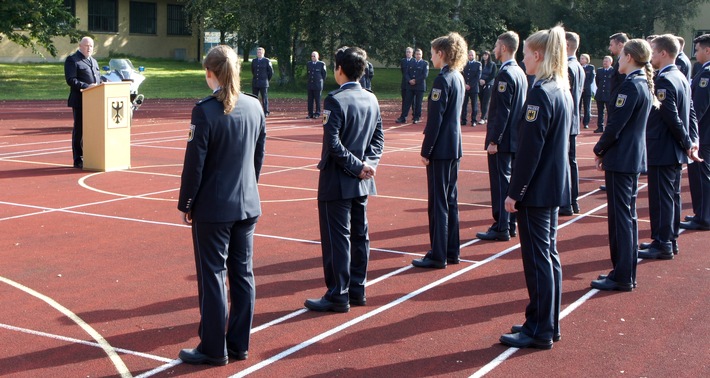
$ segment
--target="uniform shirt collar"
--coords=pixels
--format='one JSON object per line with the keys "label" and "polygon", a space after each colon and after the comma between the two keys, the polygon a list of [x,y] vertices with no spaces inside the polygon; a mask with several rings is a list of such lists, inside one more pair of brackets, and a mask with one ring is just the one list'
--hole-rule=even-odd
{"label": "uniform shirt collar", "polygon": [[670,64],[664,67],[658,71],[658,74],[660,74],[675,67],[675,64],[673,63]]}
{"label": "uniform shirt collar", "polygon": [[710,61],[709,61],[705,63],[704,63],[701,68],[704,69],[710,65]]}
{"label": "uniform shirt collar", "polygon": [[502,68],[507,65],[510,64],[515,63],[515,59],[511,59],[509,60],[508,60],[502,63],[501,68]]}
{"label": "uniform shirt collar", "polygon": [[627,75],[627,79],[629,79],[636,75],[641,73],[642,71],[642,69],[638,69],[633,71]]}
{"label": "uniform shirt collar", "polygon": [[355,81],[351,81],[349,82],[343,83],[340,87],[341,89],[347,86],[351,85],[355,85],[355,84],[359,85],[359,82]]}

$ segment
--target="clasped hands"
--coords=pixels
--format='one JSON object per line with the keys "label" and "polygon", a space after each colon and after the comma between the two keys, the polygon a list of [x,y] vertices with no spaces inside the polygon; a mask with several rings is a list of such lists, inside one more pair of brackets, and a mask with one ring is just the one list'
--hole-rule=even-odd
{"label": "clasped hands", "polygon": [[363,167],[358,177],[359,178],[363,180],[365,180],[370,179],[374,177],[376,173],[376,169],[366,163],[363,163]]}

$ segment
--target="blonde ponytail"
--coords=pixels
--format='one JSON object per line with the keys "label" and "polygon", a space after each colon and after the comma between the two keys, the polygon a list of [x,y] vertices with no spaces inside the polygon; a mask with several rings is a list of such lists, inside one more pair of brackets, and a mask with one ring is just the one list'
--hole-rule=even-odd
{"label": "blonde ponytail", "polygon": [[217,100],[223,103],[224,109],[224,114],[229,114],[233,110],[237,103],[240,89],[240,83],[239,79],[240,71],[240,64],[239,59],[236,53],[231,47],[224,45],[220,45],[212,48],[208,53],[203,63],[204,68],[214,73],[220,85],[221,90],[216,95]]}
{"label": "blonde ponytail", "polygon": [[536,72],[536,80],[553,80],[557,82],[558,86],[563,89],[569,89],[566,46],[565,31],[561,26],[557,26],[548,30],[542,30],[533,34],[525,40],[525,44],[529,50],[539,52],[544,56]]}

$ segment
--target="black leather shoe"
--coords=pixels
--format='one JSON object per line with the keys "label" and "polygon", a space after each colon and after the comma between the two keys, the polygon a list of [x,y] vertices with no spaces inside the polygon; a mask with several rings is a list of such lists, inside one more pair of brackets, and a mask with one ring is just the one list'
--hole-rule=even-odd
{"label": "black leather shoe", "polygon": [[[523,326],[524,325],[513,325],[511,328],[511,333],[518,333],[522,332]],[[561,334],[558,333],[553,336],[553,342],[557,342],[561,340]]]}
{"label": "black leather shoe", "polygon": [[486,232],[477,232],[476,237],[482,240],[499,241],[510,241],[510,235],[509,231],[503,231],[501,232],[490,229]]}
{"label": "black leather shoe", "polygon": [[351,306],[347,303],[338,303],[332,302],[324,298],[318,299],[308,299],[304,302],[304,306],[309,309],[314,311],[325,312],[329,311],[343,313],[347,313]]}
{"label": "black leather shoe", "polygon": [[403,118],[397,118],[395,121],[395,123],[400,123],[398,124],[404,123],[407,121]]}
{"label": "black leather shoe", "polygon": [[639,250],[644,250],[648,249],[651,245],[653,243],[649,242],[639,243]]}
{"label": "black leather shoe", "polygon": [[365,306],[366,304],[366,296],[350,295],[349,293],[349,299],[350,305],[357,306]]}
{"label": "black leather shoe", "polygon": [[572,216],[574,213],[571,205],[566,207],[560,207],[558,211],[558,215],[563,216]]}
{"label": "black leather shoe", "polygon": [[528,336],[524,332],[514,333],[506,334],[502,335],[499,340],[502,344],[513,347],[520,348],[525,348],[529,347],[548,350],[552,348],[553,344],[553,340],[540,340],[534,339]]}
{"label": "black leather shoe", "polygon": [[604,279],[593,280],[590,285],[594,288],[599,290],[610,291],[614,290],[619,291],[624,291],[628,292],[633,290],[632,284],[624,284],[616,282],[606,277],[602,278]]}
{"label": "black leather shoe", "polygon": [[509,233],[510,237],[516,237],[517,235],[517,230],[513,228],[514,229],[509,229]]}
{"label": "black leather shoe", "polygon": [[684,221],[693,221],[695,218],[695,216],[693,215],[688,215],[684,217]]}
{"label": "black leather shoe", "polygon": [[185,363],[194,365],[205,364],[216,366],[225,366],[228,362],[228,356],[216,357],[211,357],[206,355],[202,353],[196,349],[182,349],[179,353],[179,359]]}
{"label": "black leather shoe", "polygon": [[604,185],[600,185],[599,188],[601,191],[606,191],[606,186]]}
{"label": "black leather shoe", "polygon": [[438,261],[430,258],[430,257],[426,256],[422,258],[412,260],[412,265],[416,267],[442,269],[446,268],[446,262]]}
{"label": "black leather shoe", "polygon": [[[467,122],[466,120],[461,120],[461,121],[460,125],[463,126],[464,126],[468,123]],[[475,124],[475,119],[473,123]]]}
{"label": "black leather shoe", "polygon": [[680,227],[681,229],[694,230],[706,231],[710,230],[710,226],[707,226],[699,223],[693,220],[689,221],[686,221],[680,222]]}
{"label": "black leather shoe", "polygon": [[[646,243],[641,243],[639,246],[639,250],[645,250],[649,249],[652,245],[652,242],[644,242]],[[672,250],[673,254],[677,255],[679,252],[679,248],[677,242],[678,241],[672,241]]]}
{"label": "black leather shoe", "polygon": [[[600,274],[597,279],[599,280],[603,280],[607,278],[609,276],[606,274]],[[637,282],[635,279],[633,285],[633,288],[636,288],[637,286]]]}
{"label": "black leather shoe", "polygon": [[457,255],[457,257],[447,257],[447,264],[455,265],[460,264],[460,259]]}
{"label": "black leather shoe", "polygon": [[228,356],[240,361],[248,359],[248,351],[241,351],[235,348],[230,348],[228,345]]}
{"label": "black leather shoe", "polygon": [[653,259],[670,260],[674,258],[674,254],[670,251],[665,251],[654,246],[652,246],[645,250],[640,250],[638,253],[638,257],[644,259]]}
{"label": "black leather shoe", "polygon": [[573,203],[571,207],[574,214],[579,214],[580,212],[580,207],[578,203]]}
{"label": "black leather shoe", "polygon": [[603,133],[604,129],[603,131],[603,128],[598,128],[594,130],[594,133]]}

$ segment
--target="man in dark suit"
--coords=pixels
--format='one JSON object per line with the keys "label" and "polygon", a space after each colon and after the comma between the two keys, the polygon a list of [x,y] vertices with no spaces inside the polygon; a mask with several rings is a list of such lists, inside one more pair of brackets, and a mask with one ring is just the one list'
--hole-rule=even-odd
{"label": "man in dark suit", "polygon": [[690,60],[687,55],[684,54],[684,50],[685,42],[684,38],[679,36],[675,36],[680,46],[679,52],[676,58],[675,63],[678,68],[681,72],[687,79],[689,83],[691,80],[691,64]]}
{"label": "man in dark suit", "polygon": [[596,71],[595,73],[595,68],[590,62],[590,56],[587,54],[581,54],[580,59],[580,63],[584,71],[585,80],[581,100],[582,123],[584,128],[588,130],[591,117],[591,100],[593,96],[592,89],[592,85],[595,81]]}
{"label": "man in dark suit", "polygon": [[679,224],[681,228],[693,230],[710,230],[710,34],[705,34],[693,39],[697,61],[702,65],[694,77],[691,84],[691,90],[694,109],[698,120],[699,146],[699,155],[705,161],[688,164],[688,175],[694,215]]}
{"label": "man in dark suit", "polygon": [[369,252],[368,222],[366,215],[368,195],[376,193],[374,178],[384,145],[384,138],[381,116],[377,99],[370,91],[362,89],[358,81],[365,69],[367,56],[364,50],[356,47],[342,47],[336,52],[334,77],[337,83],[341,85],[340,89],[330,93],[324,102],[323,135],[323,145],[321,159],[318,165],[320,171],[318,187],[318,205],[324,275],[327,291],[320,299],[307,299],[304,306],[315,311],[349,312],[350,305],[366,305],[365,287]]}
{"label": "man in dark suit", "polygon": [[273,67],[270,60],[264,57],[265,51],[264,47],[258,47],[256,51],[257,58],[253,59],[251,63],[252,79],[252,93],[257,95],[261,94],[262,106],[265,116],[270,114],[269,110],[268,93],[269,83],[273,75]]}
{"label": "man in dark suit", "polygon": [[361,85],[364,89],[372,90],[372,79],[374,76],[374,68],[372,64],[368,60],[367,65],[365,71],[363,75],[359,81]]}
{"label": "man in dark suit", "polygon": [[515,54],[519,45],[519,37],[515,32],[509,31],[499,35],[494,48],[494,54],[497,59],[503,62],[494,82],[489,111],[489,117],[484,147],[487,151],[492,213],[494,221],[492,226],[485,232],[477,232],[476,237],[483,240],[507,241],[516,234],[515,217],[505,210],[505,201],[508,191],[514,158],[518,145],[518,130],[528,87],[527,77],[515,60]]}
{"label": "man in dark suit", "polygon": [[653,39],[651,62],[654,69],[658,70],[654,82],[656,96],[661,104],[658,109],[652,108],[648,121],[646,136],[648,163],[648,195],[652,242],[640,245],[639,258],[673,260],[674,252],[678,252],[677,241],[679,231],[681,212],[680,186],[682,164],[688,163],[688,157],[696,159],[698,146],[692,142],[697,136],[697,130],[693,131],[690,126],[691,100],[689,83],[675,65],[675,60],[679,50],[678,42],[674,35],[666,34]]}
{"label": "man in dark suit", "polygon": [[65,79],[70,88],[70,92],[67,104],[72,108],[74,121],[72,136],[73,167],[83,169],[83,149],[82,144],[83,134],[82,101],[82,90],[97,85],[100,81],[100,73],[97,61],[92,57],[94,46],[94,41],[89,37],[84,37],[80,42],[78,51],[66,58],[64,66]]}
{"label": "man in dark suit", "polygon": [[461,117],[461,125],[463,126],[467,124],[467,114],[469,98],[471,102],[471,127],[475,126],[477,122],[476,120],[478,112],[478,104],[479,82],[481,78],[481,63],[476,60],[476,53],[473,49],[468,52],[468,61],[464,67],[463,74],[465,82],[465,89],[464,100]]}
{"label": "man in dark suit", "polygon": [[413,96],[412,102],[413,112],[413,123],[419,123],[422,115],[422,109],[423,95],[427,88],[426,81],[429,71],[429,66],[427,61],[422,59],[423,53],[421,49],[415,49],[414,73],[413,78],[409,81],[411,91]]}
{"label": "man in dark suit", "polygon": [[[319,118],[321,111],[321,95],[326,77],[327,77],[326,66],[324,62],[319,60],[319,54],[317,51],[313,51],[311,55],[311,61],[307,62],[308,91],[308,118]],[[314,102],[315,104],[315,113],[314,110]]]}
{"label": "man in dark suit", "polygon": [[597,90],[595,96],[595,100],[597,104],[597,129],[594,130],[594,133],[602,133],[604,130],[605,120],[605,110],[608,114],[609,106],[609,102],[611,98],[611,76],[613,72],[611,67],[612,63],[612,56],[605,56],[602,61],[602,67],[597,69],[596,80]]}
{"label": "man in dark suit", "polygon": [[396,123],[402,123],[406,122],[406,117],[412,105],[413,96],[408,96],[408,92],[410,87],[409,82],[413,77],[413,66],[414,60],[413,55],[414,51],[412,47],[407,47],[405,51],[405,58],[400,59],[400,68],[402,76],[401,83],[401,93],[402,105],[401,116],[395,120]]}
{"label": "man in dark suit", "polygon": [[615,93],[618,88],[625,79],[625,75],[618,71],[618,63],[619,55],[621,52],[625,43],[629,40],[628,36],[624,33],[615,33],[609,37],[610,40],[608,48],[612,55],[616,57],[614,63],[612,67],[610,91],[611,97],[615,98],[616,93]]}
{"label": "man in dark suit", "polygon": [[585,75],[584,70],[578,61],[575,54],[579,45],[579,36],[577,33],[566,31],[566,42],[568,58],[568,75],[570,83],[570,91],[574,102],[572,122],[570,130],[568,157],[570,167],[571,183],[571,204],[560,207],[559,214],[565,216],[570,216],[581,211],[577,201],[579,193],[579,178],[578,165],[576,159],[576,139],[580,132],[580,103],[585,81]]}

